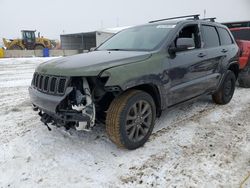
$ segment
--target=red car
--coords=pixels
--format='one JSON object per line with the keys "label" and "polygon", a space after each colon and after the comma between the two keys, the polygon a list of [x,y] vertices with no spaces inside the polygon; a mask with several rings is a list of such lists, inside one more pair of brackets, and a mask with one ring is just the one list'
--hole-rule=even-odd
{"label": "red car", "polygon": [[250,86],[250,21],[245,21],[247,22],[239,22],[227,23],[223,23],[228,27],[229,27],[233,35],[234,36],[241,51],[241,55],[239,61],[241,71],[239,77],[239,84],[241,87],[245,87],[249,88]]}
{"label": "red car", "polygon": [[244,69],[249,62],[250,60],[250,27],[246,28],[232,28],[230,29],[235,38],[240,49],[242,54],[241,53],[240,62],[240,69]]}

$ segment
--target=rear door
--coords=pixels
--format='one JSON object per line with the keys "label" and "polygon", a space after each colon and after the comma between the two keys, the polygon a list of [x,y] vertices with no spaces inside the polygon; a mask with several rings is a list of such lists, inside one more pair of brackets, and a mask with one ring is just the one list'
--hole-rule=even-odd
{"label": "rear door", "polygon": [[[223,53],[223,61],[226,65],[228,62],[235,61],[236,61],[235,56],[237,53],[237,46],[232,36],[226,28],[222,27],[217,27],[221,41],[221,53]],[[244,56],[241,62],[240,60],[240,68],[244,67],[245,66],[247,62],[245,61],[244,63]],[[246,59],[248,58],[246,57],[245,57]],[[245,55],[247,54],[242,54]]]}
{"label": "rear door", "polygon": [[222,64],[225,60],[226,55],[227,57],[228,50],[225,46],[221,44],[221,39],[219,36],[219,32],[217,28],[215,26],[207,24],[202,24],[201,26],[202,40],[202,48],[207,51],[206,63],[207,67],[206,74],[207,81],[206,82],[207,87],[212,91],[216,88],[221,77],[222,76],[221,71]]}

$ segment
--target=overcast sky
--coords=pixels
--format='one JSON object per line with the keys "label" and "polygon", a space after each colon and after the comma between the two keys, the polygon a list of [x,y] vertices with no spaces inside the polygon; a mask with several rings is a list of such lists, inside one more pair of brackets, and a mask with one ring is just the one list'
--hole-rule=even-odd
{"label": "overcast sky", "polygon": [[207,17],[217,17],[219,21],[233,21],[250,20],[250,0],[87,0],[30,0],[0,0],[1,15],[0,20],[0,38],[4,37],[11,38],[20,37],[20,30],[25,29],[39,30],[44,37],[55,38],[59,38],[60,34],[65,33],[72,33],[90,31],[104,28],[142,24],[151,20],[182,15],[199,13],[203,16],[205,8]]}

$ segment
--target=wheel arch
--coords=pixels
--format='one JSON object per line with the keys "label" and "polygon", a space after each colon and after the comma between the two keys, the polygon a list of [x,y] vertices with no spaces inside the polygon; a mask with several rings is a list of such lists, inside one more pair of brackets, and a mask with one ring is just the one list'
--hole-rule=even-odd
{"label": "wheel arch", "polygon": [[125,92],[129,90],[140,90],[145,92],[149,94],[153,99],[155,103],[156,107],[156,113],[158,118],[160,116],[162,111],[162,107],[163,103],[162,104],[162,99],[159,88],[156,85],[152,84],[143,84],[139,85],[132,87],[129,88],[122,92]]}
{"label": "wheel arch", "polygon": [[14,41],[16,40],[13,41],[9,44],[8,49],[12,49],[16,46],[20,48],[22,50],[26,49],[25,48],[25,46],[19,41]]}
{"label": "wheel arch", "polygon": [[239,73],[239,69],[240,71],[238,63],[234,62],[232,63],[228,66],[228,70],[231,70],[235,75],[235,76],[237,80]]}
{"label": "wheel arch", "polygon": [[226,72],[229,70],[233,72],[235,74],[236,80],[237,80],[239,73],[240,69],[239,71],[239,66],[238,62],[230,62],[232,63],[228,64],[228,66],[224,68],[222,74],[222,78],[221,78],[216,90],[214,91],[217,92],[219,90],[222,85],[224,80],[226,76]]}
{"label": "wheel arch", "polygon": [[36,42],[35,47],[39,46],[43,46],[41,47],[45,48],[45,45],[41,43],[37,43]]}

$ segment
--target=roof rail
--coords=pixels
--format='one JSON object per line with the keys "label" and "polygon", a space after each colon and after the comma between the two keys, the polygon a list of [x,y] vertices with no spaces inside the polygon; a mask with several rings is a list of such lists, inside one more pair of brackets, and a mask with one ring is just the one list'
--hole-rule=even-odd
{"label": "roof rail", "polygon": [[215,22],[216,17],[213,17],[209,18],[205,18],[201,20],[207,20],[213,22]]}
{"label": "roof rail", "polygon": [[193,17],[193,19],[198,20],[200,15],[201,14],[194,14],[196,15],[192,15],[182,16],[169,18],[156,20],[151,21],[148,23],[162,22],[160,21],[171,20],[175,19],[186,18]]}

